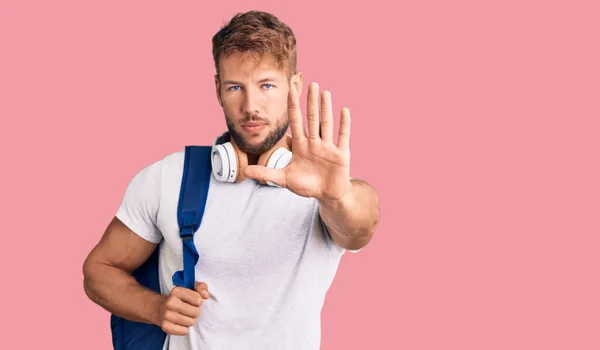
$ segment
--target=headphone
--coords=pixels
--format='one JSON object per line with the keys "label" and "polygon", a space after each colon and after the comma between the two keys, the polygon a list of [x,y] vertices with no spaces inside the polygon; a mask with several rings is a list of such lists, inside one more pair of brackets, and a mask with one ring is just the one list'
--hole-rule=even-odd
{"label": "headphone", "polygon": [[[212,172],[215,178],[220,181],[233,183],[243,181],[247,178],[243,174],[243,170],[248,164],[247,154],[239,149],[227,131],[221,135],[215,138],[212,146],[211,157]],[[290,162],[292,157],[291,146],[291,135],[286,134],[276,145],[259,157],[258,164],[273,169],[281,169],[286,167]],[[275,187],[280,187],[269,181],[266,182],[260,181],[260,183]]]}

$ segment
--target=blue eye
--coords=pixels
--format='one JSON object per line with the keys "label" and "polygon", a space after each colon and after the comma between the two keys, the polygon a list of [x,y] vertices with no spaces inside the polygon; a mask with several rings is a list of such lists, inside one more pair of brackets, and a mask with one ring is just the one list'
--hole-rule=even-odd
{"label": "blue eye", "polygon": [[237,91],[238,87],[239,88],[241,87],[239,86],[235,85],[237,86],[233,86],[228,89],[233,89],[231,90]]}
{"label": "blue eye", "polygon": [[264,86],[268,89],[273,86],[270,84],[265,84]]}

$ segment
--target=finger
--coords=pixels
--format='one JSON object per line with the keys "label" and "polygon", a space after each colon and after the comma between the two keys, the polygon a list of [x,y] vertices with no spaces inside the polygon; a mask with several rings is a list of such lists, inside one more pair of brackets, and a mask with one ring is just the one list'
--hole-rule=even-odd
{"label": "finger", "polygon": [[167,303],[166,310],[171,311],[190,317],[195,318],[200,315],[200,307],[201,303],[198,305],[194,305],[187,302],[183,300],[176,298],[171,298]]}
{"label": "finger", "polygon": [[288,115],[290,123],[290,127],[292,135],[292,139],[301,139],[305,138],[304,126],[303,125],[302,114],[300,106],[300,97],[298,92],[295,88],[295,84],[291,84],[289,93],[288,94]]}
{"label": "finger", "polygon": [[249,165],[244,170],[244,174],[246,177],[254,179],[263,182],[271,182],[281,187],[285,187],[285,173],[283,169],[274,169],[259,165]]}
{"label": "finger", "polygon": [[311,83],[308,90],[307,105],[308,138],[311,139],[316,140],[320,138],[319,133],[320,133],[319,102],[319,87],[317,83]]}
{"label": "finger", "polygon": [[169,334],[174,335],[187,335],[189,331],[189,327],[185,327],[171,322],[164,322],[162,327],[161,327],[163,331]]}
{"label": "finger", "polygon": [[208,291],[208,287],[206,283],[202,282],[197,282],[195,285],[195,291],[197,291],[204,299],[208,299],[210,295],[209,295]]}
{"label": "finger", "polygon": [[179,289],[175,289],[170,293],[172,294],[177,298],[184,302],[194,306],[200,306],[202,301],[202,297],[197,291],[188,289],[186,288],[181,288]]}
{"label": "finger", "polygon": [[164,320],[168,321],[176,325],[182,326],[185,327],[190,327],[194,325],[195,325],[195,318],[190,317],[176,312],[175,311],[167,310],[164,316]]}
{"label": "finger", "polygon": [[321,112],[320,131],[320,135],[322,140],[327,143],[331,143],[333,138],[333,116],[331,99],[331,95],[329,91],[324,91],[321,95]]}
{"label": "finger", "polygon": [[341,114],[338,142],[338,147],[341,151],[349,148],[350,136],[350,129],[351,123],[350,112],[348,108],[343,108]]}

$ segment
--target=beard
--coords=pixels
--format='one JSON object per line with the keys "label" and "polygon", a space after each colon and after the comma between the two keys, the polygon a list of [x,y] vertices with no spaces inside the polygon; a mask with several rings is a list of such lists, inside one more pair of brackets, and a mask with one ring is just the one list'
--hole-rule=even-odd
{"label": "beard", "polygon": [[[241,133],[237,131],[234,125],[226,115],[226,122],[230,136],[231,136],[240,150],[248,154],[256,155],[260,155],[266,152],[276,145],[282,137],[284,137],[290,123],[289,123],[287,112],[278,120],[276,128],[269,133],[264,141],[257,145],[252,145],[243,137]],[[240,124],[252,121],[259,121],[264,123],[269,126],[272,124],[268,121],[254,116],[247,116],[239,121]]]}

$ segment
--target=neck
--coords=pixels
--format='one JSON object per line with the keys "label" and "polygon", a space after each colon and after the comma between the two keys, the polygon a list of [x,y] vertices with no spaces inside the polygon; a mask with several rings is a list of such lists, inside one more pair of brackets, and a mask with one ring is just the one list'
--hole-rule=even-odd
{"label": "neck", "polygon": [[247,155],[248,159],[248,165],[257,165],[258,163],[259,156],[257,155],[249,154]]}

